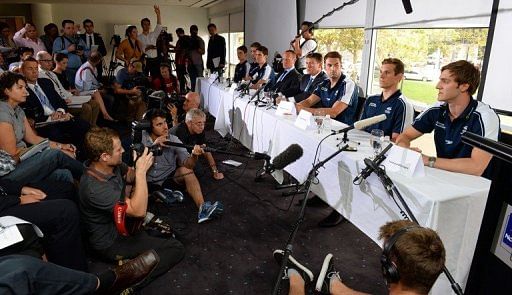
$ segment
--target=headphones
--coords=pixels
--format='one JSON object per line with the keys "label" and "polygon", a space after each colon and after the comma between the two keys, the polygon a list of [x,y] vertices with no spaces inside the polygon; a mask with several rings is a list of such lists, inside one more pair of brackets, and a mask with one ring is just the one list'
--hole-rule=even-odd
{"label": "headphones", "polygon": [[395,263],[390,259],[389,255],[395,244],[403,234],[412,230],[416,229],[420,229],[423,227],[416,225],[405,227],[395,232],[392,236],[388,238],[384,244],[383,249],[380,260],[381,264],[382,273],[388,284],[397,283],[400,279],[399,271]]}

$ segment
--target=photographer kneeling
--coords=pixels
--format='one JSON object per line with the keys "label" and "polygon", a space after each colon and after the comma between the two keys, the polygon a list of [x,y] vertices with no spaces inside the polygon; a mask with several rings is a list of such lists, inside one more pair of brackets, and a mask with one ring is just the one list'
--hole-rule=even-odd
{"label": "photographer kneeling", "polygon": [[143,99],[143,94],[149,85],[149,81],[142,73],[142,62],[134,57],[126,67],[122,69],[117,73],[115,82],[113,84],[113,89],[116,96],[116,104],[117,114],[125,114],[125,116],[117,119],[128,121],[140,120],[146,109],[146,106]]}
{"label": "photographer kneeling", "polygon": [[[143,252],[154,249],[160,258],[159,263],[149,277],[149,281],[165,273],[182,259],[184,255],[184,247],[179,241],[171,237],[166,239],[151,236],[145,231],[132,232],[126,235],[119,228],[119,219],[125,229],[129,227],[128,221],[141,220],[147,215],[148,193],[146,178],[146,173],[153,163],[154,156],[145,149],[135,162],[135,169],[124,164],[121,159],[124,151],[118,134],[113,130],[106,128],[93,128],[85,135],[85,144],[88,156],[86,164],[87,170],[81,178],[79,190],[81,219],[86,229],[90,247],[103,258],[109,261],[135,258]],[[124,213],[119,214],[119,208],[124,206],[126,217],[118,218]],[[117,215],[114,221],[114,211]],[[125,198],[123,203],[121,195]]]}
{"label": "photographer kneeling", "polygon": [[187,192],[193,200],[199,209],[198,216],[198,224],[211,219],[221,214],[223,210],[223,206],[221,202],[217,201],[213,203],[204,200],[199,182],[193,170],[196,163],[199,157],[205,153],[199,145],[195,145],[190,155],[185,148],[180,148],[166,145],[167,142],[183,143],[175,136],[170,134],[166,119],[166,113],[159,109],[150,109],[143,118],[151,124],[149,130],[142,133],[142,142],[145,146],[160,145],[162,148],[162,155],[156,156],[152,167],[148,170],[147,179],[150,189],[157,190],[162,188],[175,189],[176,187],[185,185]]}

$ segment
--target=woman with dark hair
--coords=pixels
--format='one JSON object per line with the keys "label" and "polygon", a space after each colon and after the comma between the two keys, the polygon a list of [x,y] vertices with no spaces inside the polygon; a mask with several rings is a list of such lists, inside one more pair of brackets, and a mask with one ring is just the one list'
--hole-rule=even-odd
{"label": "woman with dark hair", "polygon": [[75,179],[79,179],[83,173],[84,169],[82,164],[74,159],[76,148],[71,144],[62,144],[58,142],[49,141],[49,148],[45,149],[41,152],[34,155],[20,162],[20,157],[27,148],[27,144],[34,145],[42,142],[46,139],[37,135],[30,125],[23,110],[19,105],[26,101],[28,94],[26,82],[25,78],[19,74],[6,72],[0,75],[0,135],[0,150],[3,150],[13,157],[17,163],[14,170],[1,178],[19,181],[23,185],[31,182],[35,182],[48,179],[71,182]]}
{"label": "woman with dark hair", "polygon": [[125,33],[126,39],[122,41],[117,49],[115,56],[116,58],[124,61],[126,66],[129,64],[131,59],[134,58],[140,59],[143,53],[143,46],[142,42],[138,38],[138,32],[136,26],[128,26]]}

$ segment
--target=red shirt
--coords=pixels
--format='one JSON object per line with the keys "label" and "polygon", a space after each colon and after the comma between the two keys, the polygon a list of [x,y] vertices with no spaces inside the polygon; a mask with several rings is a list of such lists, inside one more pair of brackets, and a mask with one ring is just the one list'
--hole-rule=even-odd
{"label": "red shirt", "polygon": [[162,90],[167,93],[169,94],[174,93],[178,93],[179,91],[179,87],[178,82],[175,76],[171,75],[170,78],[166,79],[159,77],[160,78],[155,78],[152,82],[152,88],[155,90]]}

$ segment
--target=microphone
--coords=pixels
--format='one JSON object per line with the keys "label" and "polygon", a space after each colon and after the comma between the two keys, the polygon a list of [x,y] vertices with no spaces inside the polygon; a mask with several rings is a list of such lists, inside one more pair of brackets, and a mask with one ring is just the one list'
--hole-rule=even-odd
{"label": "microphone", "polygon": [[378,170],[381,163],[386,159],[386,155],[387,151],[394,145],[391,143],[385,148],[377,155],[373,161],[371,159],[367,158],[363,159],[366,166],[354,179],[353,182],[355,185],[360,184],[362,180],[366,179],[374,171]]}
{"label": "microphone", "polygon": [[346,132],[353,129],[361,130],[365,128],[375,124],[383,121],[387,118],[385,114],[380,114],[382,115],[375,116],[365,119],[354,122],[354,124],[350,126],[344,128],[340,130],[334,131],[333,130],[331,134],[333,135]]}
{"label": "microphone", "polygon": [[301,146],[297,144],[292,144],[273,159],[272,163],[266,164],[263,172],[255,178],[255,181],[261,181],[262,177],[266,174],[271,173],[276,170],[281,170],[292,163],[301,158],[303,154],[303,150]]}
{"label": "microphone", "polygon": [[249,101],[251,101],[258,96],[265,87],[267,85],[266,81],[265,83],[261,84],[259,89],[257,89],[257,91],[250,97]]}
{"label": "microphone", "polygon": [[495,141],[481,136],[470,132],[465,132],[461,137],[462,142],[464,143],[483,150],[502,160],[512,163],[512,147],[506,144]]}
{"label": "microphone", "polygon": [[411,1],[409,0],[402,0],[402,1],[406,14],[408,14],[412,13],[413,9],[412,8]]}
{"label": "microphone", "polygon": [[[202,147],[203,151],[206,152],[210,152],[219,153],[237,156],[249,158],[257,160],[263,159],[266,160],[270,160],[270,156],[264,153],[254,152],[250,152],[245,154],[235,153],[218,149],[207,147]],[[194,147],[193,145],[189,145],[181,143],[168,141],[163,142],[164,145],[169,147],[173,146],[174,147],[178,147],[188,149],[193,149]]]}

